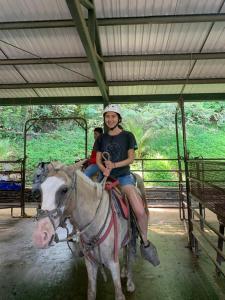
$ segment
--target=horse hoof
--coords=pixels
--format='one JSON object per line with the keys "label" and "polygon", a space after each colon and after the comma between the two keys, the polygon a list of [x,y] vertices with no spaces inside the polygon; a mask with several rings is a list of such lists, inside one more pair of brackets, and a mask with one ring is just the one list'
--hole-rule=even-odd
{"label": "horse hoof", "polygon": [[133,282],[132,281],[128,281],[127,284],[127,291],[131,293],[135,291],[135,286]]}

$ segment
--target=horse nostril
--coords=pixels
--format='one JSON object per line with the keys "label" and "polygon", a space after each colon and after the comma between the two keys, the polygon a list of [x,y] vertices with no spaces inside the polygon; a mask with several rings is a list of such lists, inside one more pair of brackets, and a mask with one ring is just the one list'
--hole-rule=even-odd
{"label": "horse nostril", "polygon": [[48,234],[45,230],[43,233],[43,239],[44,241],[48,240]]}

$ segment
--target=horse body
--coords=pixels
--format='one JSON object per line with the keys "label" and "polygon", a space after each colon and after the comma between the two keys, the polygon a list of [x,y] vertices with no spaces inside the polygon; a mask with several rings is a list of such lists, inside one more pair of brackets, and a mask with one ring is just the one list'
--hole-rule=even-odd
{"label": "horse body", "polygon": [[[44,215],[38,220],[36,229],[33,235],[33,239],[36,246],[40,248],[45,248],[50,245],[54,237],[56,229],[60,224],[60,220],[69,217],[71,222],[78,232],[88,274],[88,300],[96,299],[96,284],[98,267],[106,266],[111,272],[115,290],[115,299],[120,300],[125,299],[121,286],[119,259],[119,249],[129,242],[126,238],[128,231],[128,221],[115,213],[112,202],[107,191],[104,190],[102,184],[96,183],[91,180],[82,173],[76,166],[61,167],[58,169],[52,168],[44,182],[41,184],[42,200],[42,212]],[[127,269],[123,272],[127,275],[127,291],[134,291],[135,287],[132,279],[132,275],[130,263],[130,258],[129,251],[125,253]]]}

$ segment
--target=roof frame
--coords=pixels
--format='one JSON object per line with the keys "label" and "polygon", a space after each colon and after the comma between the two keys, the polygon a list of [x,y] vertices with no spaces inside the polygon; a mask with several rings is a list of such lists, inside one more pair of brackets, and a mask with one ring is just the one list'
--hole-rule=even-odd
{"label": "roof frame", "polygon": [[[169,79],[147,80],[125,81],[109,81],[107,82],[108,86],[130,86],[151,85],[163,85],[196,84],[214,84],[225,83],[225,78],[199,78],[189,79],[183,78],[185,79]],[[96,87],[98,86],[96,82],[89,81],[91,82],[54,82],[32,83],[22,83],[4,84],[0,84],[0,89],[16,89],[37,88],[55,88],[78,87]]]}
{"label": "roof frame", "polygon": [[[181,23],[185,23],[208,22],[224,22],[225,18],[225,13],[215,13],[211,14],[197,14],[175,15],[162,15],[158,16],[138,17],[114,18],[101,18],[97,20],[99,26],[110,26],[123,25],[146,24],[158,24]],[[0,30],[28,29],[43,28],[73,27],[74,25],[73,20],[67,19],[62,19],[60,20],[33,21],[4,22],[0,22]]]}
{"label": "roof frame", "polygon": [[[49,105],[60,104],[64,103],[65,104],[82,104],[86,105],[91,104],[102,104],[102,96],[89,96],[75,97],[69,96],[71,97],[32,97],[10,98],[2,98],[0,101],[1,106],[22,105],[39,105],[44,104]],[[154,102],[165,103],[178,102],[180,98],[179,94],[156,94],[152,95],[124,95],[120,96],[118,95],[114,96],[110,96],[109,99],[111,103],[147,103]],[[200,93],[186,94],[182,94],[182,98],[185,102],[216,101],[224,101],[225,97],[225,93]]]}
{"label": "roof frame", "polygon": [[[105,77],[104,62],[101,56],[102,56],[100,41],[97,25],[95,11],[93,3],[91,0],[79,1],[81,0],[66,0],[69,9],[75,25],[86,53],[93,73],[105,103],[109,103],[108,88],[105,81]],[[81,4],[92,8],[88,8],[88,29],[87,27],[86,22],[82,13]],[[92,7],[88,5],[91,3]]]}
{"label": "roof frame", "polygon": [[[166,61],[189,60],[196,60],[219,59],[225,59],[225,52],[209,52],[205,53],[184,53],[162,54],[150,54],[124,55],[106,56],[102,56],[103,62],[109,62],[132,61]],[[88,57],[50,57],[48,58],[40,58],[6,59],[0,59],[0,65],[20,65],[41,64],[45,64],[78,63],[88,63]]]}

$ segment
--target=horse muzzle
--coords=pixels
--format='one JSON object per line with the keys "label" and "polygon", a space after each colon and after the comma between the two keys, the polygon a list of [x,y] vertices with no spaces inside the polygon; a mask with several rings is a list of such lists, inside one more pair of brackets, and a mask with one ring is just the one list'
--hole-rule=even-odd
{"label": "horse muzzle", "polygon": [[50,220],[46,217],[38,221],[35,229],[33,235],[33,242],[35,246],[36,247],[41,249],[46,248],[47,248],[52,245],[53,242],[55,238],[55,230]]}

